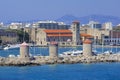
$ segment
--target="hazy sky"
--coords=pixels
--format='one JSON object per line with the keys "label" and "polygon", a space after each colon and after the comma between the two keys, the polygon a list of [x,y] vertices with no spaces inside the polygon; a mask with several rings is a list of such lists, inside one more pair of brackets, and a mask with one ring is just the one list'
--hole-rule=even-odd
{"label": "hazy sky", "polygon": [[73,15],[78,17],[85,16],[93,14],[100,14],[116,16],[120,17],[120,10],[119,8],[120,0],[0,0],[0,21],[11,20],[37,20],[35,19],[46,20],[50,19],[53,20],[59,18],[64,15],[69,15],[67,14]]}

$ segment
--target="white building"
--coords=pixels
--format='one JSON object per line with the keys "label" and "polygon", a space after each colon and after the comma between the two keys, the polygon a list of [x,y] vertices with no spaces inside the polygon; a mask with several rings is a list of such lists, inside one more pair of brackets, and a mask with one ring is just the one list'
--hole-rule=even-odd
{"label": "white building", "polygon": [[27,23],[26,22],[25,27],[31,27],[33,26],[29,23]]}
{"label": "white building", "polygon": [[91,28],[95,28],[100,29],[102,28],[102,25],[98,22],[94,21],[90,21],[88,24]]}
{"label": "white building", "polygon": [[104,40],[104,44],[109,45],[120,45],[120,38],[105,38]]}
{"label": "white building", "polygon": [[71,26],[69,25],[67,25],[63,22],[49,21],[38,21],[40,22],[33,23],[33,27],[37,27],[35,28],[39,27],[37,28],[48,29],[67,29]]}
{"label": "white building", "polygon": [[11,23],[9,26],[10,29],[18,29],[23,27],[23,24],[21,23]]}
{"label": "white building", "polygon": [[107,22],[103,24],[103,29],[110,30],[112,30],[112,22]]}

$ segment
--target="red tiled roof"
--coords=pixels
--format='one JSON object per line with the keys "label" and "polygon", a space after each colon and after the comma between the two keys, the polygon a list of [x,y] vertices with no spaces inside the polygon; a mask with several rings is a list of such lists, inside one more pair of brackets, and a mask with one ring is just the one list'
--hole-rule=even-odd
{"label": "red tiled roof", "polygon": [[71,37],[73,35],[71,34],[47,34],[47,36],[52,37],[52,36],[56,37],[60,36],[67,37]]}
{"label": "red tiled roof", "polygon": [[58,30],[44,30],[44,32],[49,33],[73,33],[69,30],[60,30],[56,29]]}
{"label": "red tiled roof", "polygon": [[50,44],[55,45],[59,44],[58,43],[54,41],[53,41],[51,42],[50,43]]}
{"label": "red tiled roof", "polygon": [[30,46],[25,42],[24,42],[19,46]]}
{"label": "red tiled roof", "polygon": [[85,37],[93,37],[93,36],[88,34],[82,33],[81,32],[80,36]]}
{"label": "red tiled roof", "polygon": [[93,43],[92,42],[91,40],[87,39],[82,43],[89,44]]}
{"label": "red tiled roof", "polygon": [[[55,29],[57,30],[52,30],[48,29],[50,30],[47,29],[43,31],[47,33],[47,36],[72,36],[72,34],[71,30],[61,30]],[[93,36],[88,34],[82,33],[80,33],[80,36],[85,37],[93,37]]]}

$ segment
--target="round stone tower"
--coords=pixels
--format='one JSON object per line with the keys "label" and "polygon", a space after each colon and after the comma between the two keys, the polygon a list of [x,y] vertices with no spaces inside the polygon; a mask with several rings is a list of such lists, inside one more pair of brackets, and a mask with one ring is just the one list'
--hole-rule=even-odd
{"label": "round stone tower", "polygon": [[51,42],[49,45],[49,55],[51,58],[55,58],[58,57],[58,43],[56,42]]}
{"label": "round stone tower", "polygon": [[83,55],[86,56],[92,56],[93,55],[92,50],[92,41],[88,39],[86,39],[83,43]]}
{"label": "round stone tower", "polygon": [[79,21],[74,21],[71,26],[72,30],[72,40],[74,47],[76,45],[80,45],[80,25]]}
{"label": "round stone tower", "polygon": [[29,54],[29,45],[25,42],[23,42],[20,46],[20,58],[29,58],[30,57]]}

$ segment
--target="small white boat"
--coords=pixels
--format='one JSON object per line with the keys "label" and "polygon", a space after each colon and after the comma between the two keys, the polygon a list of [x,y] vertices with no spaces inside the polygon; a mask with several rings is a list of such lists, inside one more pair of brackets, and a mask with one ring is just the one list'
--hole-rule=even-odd
{"label": "small white boat", "polygon": [[7,46],[3,48],[5,50],[17,48],[21,47],[20,46],[20,44],[16,44],[14,45],[7,45]]}
{"label": "small white boat", "polygon": [[15,55],[10,54],[8,57],[13,58],[11,57],[15,57]]}
{"label": "small white boat", "polygon": [[66,56],[71,55],[69,56],[74,56],[82,54],[83,51],[81,50],[72,50],[64,52],[61,54],[58,55],[61,56]]}
{"label": "small white boat", "polygon": [[114,52],[110,51],[105,51],[104,54],[112,54]]}
{"label": "small white boat", "polygon": [[2,49],[7,50],[10,48],[7,46]]}
{"label": "small white boat", "polygon": [[[82,54],[84,52],[81,50],[72,50],[64,52],[61,54],[58,55],[61,56],[68,56],[68,55],[72,56],[76,56]],[[96,54],[99,52],[96,50],[92,50],[93,53]]]}

